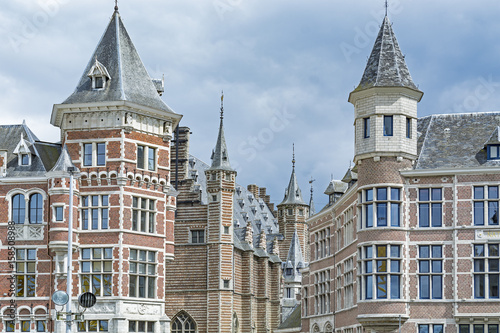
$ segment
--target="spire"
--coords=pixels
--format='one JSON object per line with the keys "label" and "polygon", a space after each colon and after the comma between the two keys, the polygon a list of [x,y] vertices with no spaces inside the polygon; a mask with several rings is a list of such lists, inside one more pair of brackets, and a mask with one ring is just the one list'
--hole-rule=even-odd
{"label": "spire", "polygon": [[[373,48],[369,58],[362,78],[359,85],[354,91],[364,90],[373,87],[405,87],[419,91],[412,79],[394,33],[390,22],[386,14],[384,18]],[[388,5],[386,1],[386,12]]]}
{"label": "spire", "polygon": [[215,149],[213,150],[211,160],[212,158],[212,164],[210,168],[212,170],[216,169],[217,170],[222,170],[235,171],[231,167],[229,160],[226,143],[224,136],[223,121],[223,91],[221,97],[220,119],[220,123],[219,132]]}
{"label": "spire", "polygon": [[311,185],[310,193],[309,210],[309,217],[315,214],[315,211],[313,199],[313,182],[316,180],[311,177],[311,180],[309,182]]}
{"label": "spire", "polygon": [[[86,67],[74,92],[65,100],[62,104],[73,104],[105,102],[127,101],[168,113],[175,113],[163,101],[160,97],[157,90],[127,32],[119,14],[117,3],[115,1],[115,10],[109,23]],[[97,63],[109,79],[101,90],[93,88],[92,79],[87,75],[95,67]]]}
{"label": "spire", "polygon": [[292,170],[292,172],[289,184],[285,191],[285,196],[283,200],[280,204],[280,205],[287,204],[297,204],[306,205],[302,197],[301,191],[298,185],[298,184],[295,173],[295,161],[294,144],[293,147]]}
{"label": "spire", "polygon": [[385,14],[386,18],[388,14],[388,9],[389,5],[388,4],[388,0],[385,0]]}
{"label": "spire", "polygon": [[[296,269],[300,268],[304,268],[305,266],[304,258],[302,252],[298,235],[296,229],[293,234],[288,253],[286,263],[284,262],[285,268],[292,268],[291,276],[300,276],[300,272]],[[285,275],[287,275],[287,271],[285,269]]]}

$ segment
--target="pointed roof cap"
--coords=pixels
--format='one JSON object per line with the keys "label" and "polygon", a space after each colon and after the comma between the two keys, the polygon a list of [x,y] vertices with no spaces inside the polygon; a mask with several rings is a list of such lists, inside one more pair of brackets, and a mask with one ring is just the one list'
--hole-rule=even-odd
{"label": "pointed roof cap", "polygon": [[367,63],[363,76],[358,86],[353,92],[374,87],[405,87],[419,91],[412,79],[406,64],[405,59],[400,49],[395,35],[390,22],[387,16],[385,16],[380,29],[370,56]]}
{"label": "pointed roof cap", "polygon": [[491,135],[484,145],[485,146],[493,144],[499,144],[500,142],[500,128],[498,125],[493,131]]}
{"label": "pointed roof cap", "polygon": [[315,207],[313,199],[313,182],[315,181],[311,176],[311,180],[309,182],[311,185],[311,191],[310,189],[311,194],[309,204],[309,217],[315,214]]}
{"label": "pointed roof cap", "polygon": [[290,246],[287,257],[286,263],[291,265],[294,268],[301,268],[305,267],[304,262],[304,258],[301,249],[299,238],[296,230],[295,230],[292,236]]}
{"label": "pointed roof cap", "polygon": [[283,201],[278,205],[282,205],[286,204],[289,205],[294,204],[307,205],[304,201],[302,197],[301,191],[298,185],[297,179],[295,173],[295,156],[293,152],[292,167],[292,172],[289,184],[287,188],[285,190],[285,195]]}
{"label": "pointed roof cap", "polygon": [[[80,79],[75,90],[62,104],[71,104],[120,101],[127,101],[169,113],[174,113],[172,109],[167,106],[160,97],[157,90],[124,26],[116,7],[111,19]],[[92,80],[87,76],[96,67],[109,77],[104,89],[92,89]]]}
{"label": "pointed roof cap", "polygon": [[221,111],[220,120],[220,124],[218,136],[216,146],[212,153],[212,157],[211,155],[212,162],[211,166],[208,170],[221,170],[234,171],[231,166],[229,160],[227,147],[224,135],[223,120],[223,92],[221,98],[221,104],[220,113]]}
{"label": "pointed roof cap", "polygon": [[67,173],[69,167],[73,167],[75,171],[75,173],[79,173],[79,169],[73,164],[66,145],[64,145],[60,155],[56,163],[50,171],[48,175],[52,174]]}

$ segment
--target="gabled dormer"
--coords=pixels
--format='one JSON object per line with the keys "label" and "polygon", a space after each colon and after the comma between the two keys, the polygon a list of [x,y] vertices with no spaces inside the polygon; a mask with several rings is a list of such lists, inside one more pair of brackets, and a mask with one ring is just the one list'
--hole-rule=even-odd
{"label": "gabled dormer", "polygon": [[485,144],[485,147],[487,151],[487,159],[490,160],[500,160],[500,127],[496,127],[495,129],[488,140]]}
{"label": "gabled dormer", "polygon": [[107,82],[112,79],[111,78],[109,73],[105,66],[98,61],[96,56],[94,65],[91,68],[87,75],[91,80],[92,82],[92,89],[95,90],[102,90],[106,88],[106,86]]}
{"label": "gabled dormer", "polygon": [[21,137],[19,142],[15,149],[14,148],[13,154],[17,155],[18,159],[18,165],[21,166],[30,166],[32,162],[32,153],[29,147],[30,146],[29,142],[26,141],[23,134],[21,134]]}

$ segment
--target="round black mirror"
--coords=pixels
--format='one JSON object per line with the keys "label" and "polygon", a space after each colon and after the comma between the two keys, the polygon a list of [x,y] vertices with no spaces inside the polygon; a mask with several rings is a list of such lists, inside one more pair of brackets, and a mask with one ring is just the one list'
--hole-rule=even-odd
{"label": "round black mirror", "polygon": [[89,292],[84,292],[86,293],[81,294],[78,299],[80,305],[85,308],[89,308],[95,305],[96,301],[96,297],[93,293]]}

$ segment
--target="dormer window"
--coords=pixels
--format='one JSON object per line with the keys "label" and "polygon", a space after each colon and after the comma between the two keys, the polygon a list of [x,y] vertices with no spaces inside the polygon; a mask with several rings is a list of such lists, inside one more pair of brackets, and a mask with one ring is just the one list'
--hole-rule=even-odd
{"label": "dormer window", "polygon": [[14,150],[13,153],[17,155],[18,157],[18,165],[21,166],[27,166],[31,165],[32,156],[31,153],[29,146],[30,145],[24,138],[23,134],[21,134],[21,138],[17,146]]}
{"label": "dormer window", "polygon": [[493,145],[488,145],[487,148],[488,160],[496,160],[500,159],[500,144],[495,144]]}
{"label": "dormer window", "polygon": [[94,65],[92,67],[87,75],[92,81],[92,89],[95,90],[101,90],[106,88],[106,83],[111,79],[106,67],[99,62],[96,57]]}

